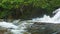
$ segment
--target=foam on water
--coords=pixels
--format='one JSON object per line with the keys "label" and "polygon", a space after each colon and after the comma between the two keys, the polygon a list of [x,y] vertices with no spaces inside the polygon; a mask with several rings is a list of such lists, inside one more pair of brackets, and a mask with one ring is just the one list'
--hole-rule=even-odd
{"label": "foam on water", "polygon": [[4,22],[0,22],[0,26],[2,27],[9,28],[9,29],[11,28],[14,29],[19,27],[11,23]]}
{"label": "foam on water", "polygon": [[[26,26],[27,26],[32,23],[27,23],[26,21],[22,21],[20,25],[18,25],[18,28],[14,30],[12,30],[10,31],[14,33],[12,34],[24,34],[24,32],[26,32],[25,28],[26,30]],[[28,34],[30,34],[29,32]]]}
{"label": "foam on water", "polygon": [[41,18],[36,18],[31,20],[34,22],[41,22],[52,23],[60,23],[60,8],[59,8],[53,12],[54,15],[54,13],[56,14],[52,17],[45,15]]}
{"label": "foam on water", "polygon": [[[25,27],[29,25],[30,24],[25,21],[23,21],[18,25],[14,25],[15,20],[13,23],[5,22],[0,22],[0,27],[3,27],[9,29],[12,34],[25,34],[23,33],[27,31],[25,29],[27,28]],[[29,32],[28,34],[30,34]],[[17,23],[16,22],[16,24],[17,24]]]}
{"label": "foam on water", "polygon": [[[15,20],[14,22],[13,20],[13,23],[1,22],[0,21],[0,25],[1,27],[10,28],[14,28],[10,30],[12,31],[11,32],[14,34],[23,34],[23,32],[26,32],[25,28],[27,28],[25,27],[29,25],[30,24],[34,24],[32,23],[28,23],[27,21],[23,21],[19,24],[16,22],[21,22],[19,20]],[[54,14],[54,13],[56,14],[52,17],[45,15],[41,18],[35,18],[29,21],[30,22],[39,22],[52,23],[60,23],[60,8],[56,10],[52,13]],[[30,33],[29,32],[29,34],[30,34]]]}
{"label": "foam on water", "polygon": [[[40,22],[51,23],[56,23],[54,24],[59,23],[60,23],[60,8],[59,8],[53,12],[54,15],[54,13],[56,14],[52,17],[45,15],[41,18],[35,18],[29,21],[31,22]],[[28,25],[27,21],[23,21],[19,26],[18,24],[18,28],[16,30],[12,30],[10,31],[14,33],[12,34],[24,34],[22,33],[27,31],[23,29],[27,28],[26,27],[26,25]],[[32,24],[33,24],[34,23],[32,23]]]}

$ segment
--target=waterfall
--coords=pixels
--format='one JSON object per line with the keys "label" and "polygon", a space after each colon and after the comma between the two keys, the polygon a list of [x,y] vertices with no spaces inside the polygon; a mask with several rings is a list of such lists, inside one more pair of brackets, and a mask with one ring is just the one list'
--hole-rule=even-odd
{"label": "waterfall", "polygon": [[54,15],[54,13],[56,14],[52,17],[45,15],[41,18],[35,18],[31,20],[34,22],[41,22],[52,23],[60,23],[60,8],[59,8],[53,12]]}
{"label": "waterfall", "polygon": [[[26,32],[26,30],[25,30],[27,26],[28,26],[34,23],[31,23],[31,22],[45,22],[45,23],[53,23],[56,24],[56,23],[60,23],[60,8],[59,8],[53,12],[53,15],[54,13],[56,14],[52,17],[45,15],[42,18],[34,18],[32,20],[28,20],[28,21],[19,21],[19,20],[15,20],[15,21],[13,21],[12,23],[8,23],[8,22],[0,22],[0,27],[4,27],[11,30],[10,31],[12,32],[12,34],[24,34],[24,32]],[[30,23],[29,22],[30,22]],[[30,33],[29,34],[30,34]]]}

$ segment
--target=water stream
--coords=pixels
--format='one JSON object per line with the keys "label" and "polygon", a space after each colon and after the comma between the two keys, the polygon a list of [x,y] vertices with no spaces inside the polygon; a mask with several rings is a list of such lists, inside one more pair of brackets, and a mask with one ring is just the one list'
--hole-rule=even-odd
{"label": "water stream", "polygon": [[[16,20],[11,23],[7,22],[9,23],[5,22],[0,22],[0,26],[3,27],[7,28],[8,29],[13,33],[11,34],[24,34],[26,32],[25,28],[30,25],[34,23],[30,23],[33,22],[41,22],[52,23],[57,24],[55,23],[60,23],[60,8],[59,8],[53,12],[54,15],[54,13],[56,14],[52,17],[45,15],[41,18],[35,18],[31,20],[24,21]],[[27,34],[31,34],[29,33],[27,32]]]}
{"label": "water stream", "polygon": [[34,22],[41,22],[52,23],[60,23],[60,8],[59,8],[53,12],[54,15],[54,13],[56,14],[52,17],[45,15],[41,18],[36,18],[31,20]]}

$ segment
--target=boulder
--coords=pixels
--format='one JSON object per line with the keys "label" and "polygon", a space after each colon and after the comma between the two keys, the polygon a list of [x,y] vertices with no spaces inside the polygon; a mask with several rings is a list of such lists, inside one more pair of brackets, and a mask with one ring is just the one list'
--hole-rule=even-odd
{"label": "boulder", "polygon": [[0,25],[0,34],[12,34],[12,33],[8,28],[2,27]]}
{"label": "boulder", "polygon": [[8,29],[4,27],[1,27],[0,25],[0,34],[5,34],[5,31],[6,33]]}
{"label": "boulder", "polygon": [[32,34],[60,34],[60,24],[49,23],[41,22],[33,22],[35,23],[26,28],[29,30],[26,30]]}

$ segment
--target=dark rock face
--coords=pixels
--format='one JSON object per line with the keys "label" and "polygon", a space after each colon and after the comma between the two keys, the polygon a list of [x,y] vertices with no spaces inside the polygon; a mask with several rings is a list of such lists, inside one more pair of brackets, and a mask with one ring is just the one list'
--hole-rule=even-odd
{"label": "dark rock face", "polygon": [[28,27],[28,32],[30,32],[32,34],[60,34],[60,24],[47,23],[42,23],[38,22],[40,23],[36,22],[35,23]]}

